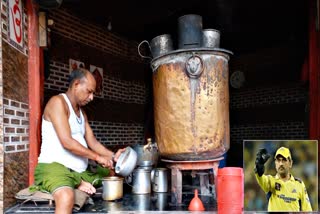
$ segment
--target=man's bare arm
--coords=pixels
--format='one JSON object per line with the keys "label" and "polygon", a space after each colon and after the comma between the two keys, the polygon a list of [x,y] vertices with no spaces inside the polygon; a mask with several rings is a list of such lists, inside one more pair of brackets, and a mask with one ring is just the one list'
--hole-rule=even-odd
{"label": "man's bare arm", "polygon": [[88,122],[86,115],[85,114],[86,124],[86,132],[85,136],[88,146],[94,151],[100,155],[108,158],[113,161],[117,161],[120,155],[125,149],[121,149],[116,152],[115,154],[103,145],[96,139],[92,130]]}
{"label": "man's bare arm", "polygon": [[53,125],[57,135],[63,147],[68,150],[74,154],[85,157],[90,159],[94,159],[97,157],[97,153],[94,152],[81,145],[78,141],[72,138],[71,131],[68,120],[68,108],[62,96],[53,96],[49,101],[45,109],[44,114],[44,119],[50,121]]}

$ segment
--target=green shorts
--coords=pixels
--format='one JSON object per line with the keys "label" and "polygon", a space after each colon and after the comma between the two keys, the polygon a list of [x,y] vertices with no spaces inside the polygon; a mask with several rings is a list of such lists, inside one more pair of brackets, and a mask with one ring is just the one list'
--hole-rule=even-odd
{"label": "green shorts", "polygon": [[[37,190],[53,193],[57,188],[64,187],[77,188],[80,184],[82,180],[91,183],[95,180],[106,176],[109,174],[109,169],[103,168],[98,164],[97,173],[89,172],[91,171],[86,171],[79,173],[69,169],[63,165],[54,161],[53,163],[38,163],[35,169],[34,177],[35,179],[35,185]],[[94,183],[94,186],[101,186],[102,181],[98,180],[98,181]]]}

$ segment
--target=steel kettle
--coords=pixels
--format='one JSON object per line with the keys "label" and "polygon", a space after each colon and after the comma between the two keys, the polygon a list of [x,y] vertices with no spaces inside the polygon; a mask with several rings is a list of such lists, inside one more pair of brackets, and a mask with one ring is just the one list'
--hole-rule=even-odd
{"label": "steel kettle", "polygon": [[151,193],[151,170],[149,169],[142,168],[138,168],[134,170],[133,175],[133,179],[132,192],[135,194],[146,194]]}
{"label": "steel kettle", "polygon": [[156,168],[151,171],[151,175],[152,189],[154,192],[167,192],[168,190],[168,181],[167,168]]}
{"label": "steel kettle", "polygon": [[152,166],[156,166],[158,161],[159,152],[158,149],[156,142],[152,142],[151,138],[148,138],[147,141],[148,143],[145,145],[141,145],[137,144],[133,146],[133,149],[136,151],[137,155],[137,164],[135,165],[142,167]]}

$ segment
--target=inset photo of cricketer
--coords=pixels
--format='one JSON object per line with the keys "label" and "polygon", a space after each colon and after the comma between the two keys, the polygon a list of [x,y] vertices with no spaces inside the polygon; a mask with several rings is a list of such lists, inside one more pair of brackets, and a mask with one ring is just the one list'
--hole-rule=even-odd
{"label": "inset photo of cricketer", "polygon": [[305,212],[318,211],[318,141],[314,140],[245,140],[243,153],[244,161],[244,210],[249,211],[259,211],[296,212],[300,211]]}

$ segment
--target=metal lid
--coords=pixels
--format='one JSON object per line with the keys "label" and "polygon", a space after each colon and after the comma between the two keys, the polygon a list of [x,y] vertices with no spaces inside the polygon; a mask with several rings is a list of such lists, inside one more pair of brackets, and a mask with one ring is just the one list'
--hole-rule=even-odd
{"label": "metal lid", "polygon": [[189,49],[178,49],[167,53],[157,57],[153,58],[151,62],[152,63],[158,59],[162,57],[164,57],[168,55],[179,53],[186,52],[198,51],[200,52],[205,51],[209,51],[213,53],[215,52],[219,53],[220,51],[222,54],[226,54],[233,55],[233,52],[229,50],[221,48],[191,48]]}
{"label": "metal lid", "polygon": [[123,177],[115,176],[112,176],[108,177],[103,177],[102,180],[114,181],[123,180],[124,178]]}

